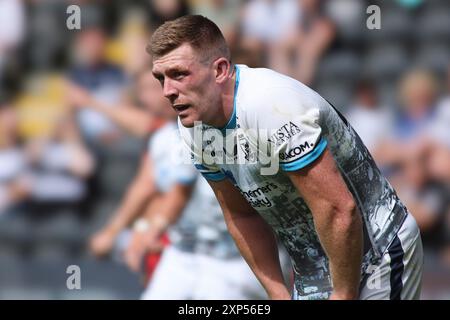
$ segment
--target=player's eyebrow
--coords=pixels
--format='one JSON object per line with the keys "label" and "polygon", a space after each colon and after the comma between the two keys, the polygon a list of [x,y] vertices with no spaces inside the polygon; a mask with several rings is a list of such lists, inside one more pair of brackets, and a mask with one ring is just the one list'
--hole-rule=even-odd
{"label": "player's eyebrow", "polygon": [[187,71],[187,68],[185,66],[179,65],[174,65],[176,66],[168,67],[170,68],[166,69],[166,72],[164,73],[169,74],[175,72],[183,72]]}
{"label": "player's eyebrow", "polygon": [[[184,66],[180,65],[177,65],[170,67],[163,71],[165,75],[169,75],[175,72],[186,72],[189,70]],[[155,78],[162,77],[163,75],[164,74],[158,71],[152,71],[152,75],[153,74]]]}

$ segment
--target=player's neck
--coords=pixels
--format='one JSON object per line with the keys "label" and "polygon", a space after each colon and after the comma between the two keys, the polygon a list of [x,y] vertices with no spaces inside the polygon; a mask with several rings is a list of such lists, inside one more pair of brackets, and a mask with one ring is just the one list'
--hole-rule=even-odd
{"label": "player's neck", "polygon": [[221,101],[221,108],[219,109],[221,112],[221,119],[220,123],[215,127],[221,128],[225,127],[229,122],[233,115],[234,105],[235,94],[236,72],[234,67],[231,75],[225,86]]}

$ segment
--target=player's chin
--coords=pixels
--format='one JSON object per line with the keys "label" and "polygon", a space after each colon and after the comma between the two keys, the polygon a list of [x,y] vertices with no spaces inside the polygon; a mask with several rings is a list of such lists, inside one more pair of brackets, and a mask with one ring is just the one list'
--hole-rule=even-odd
{"label": "player's chin", "polygon": [[179,119],[183,126],[187,128],[191,128],[194,127],[196,121],[200,121],[194,117],[193,117],[190,115],[178,115]]}

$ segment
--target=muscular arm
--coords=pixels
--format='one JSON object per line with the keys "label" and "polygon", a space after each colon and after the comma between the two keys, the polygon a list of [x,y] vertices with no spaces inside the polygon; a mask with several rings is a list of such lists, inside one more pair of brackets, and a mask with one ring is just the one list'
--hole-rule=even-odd
{"label": "muscular arm", "polygon": [[358,297],[363,248],[363,241],[362,220],[352,195],[348,189],[336,166],[335,162],[329,150],[325,149],[323,153],[315,162],[304,168],[293,172],[288,172],[289,177],[311,210],[318,235],[323,248],[328,256],[333,286],[333,299],[354,299]]}
{"label": "muscular arm", "polygon": [[144,156],[141,161],[141,166],[136,176],[128,189],[126,194],[119,208],[116,210],[108,224],[94,235],[90,240],[90,248],[93,253],[98,256],[103,256],[110,252],[113,246],[117,235],[135,219],[143,210],[145,205],[158,194],[153,182],[152,173],[152,165],[147,156]]}
{"label": "muscular arm", "polygon": [[290,295],[283,278],[279,260],[277,244],[272,230],[263,219],[248,203],[234,186],[227,180],[216,182],[208,181],[214,191],[222,209],[229,232],[234,239],[241,253],[254,273],[265,289],[271,299],[290,299]]}
{"label": "muscular arm", "polygon": [[176,183],[167,193],[163,195],[157,211],[152,210],[146,212],[145,216],[149,221],[152,235],[151,237],[155,242],[166,231],[169,226],[176,223],[181,216],[185,207],[190,199],[193,189],[193,184],[186,184]]}
{"label": "muscular arm", "polygon": [[193,188],[192,184],[188,185],[179,183],[173,186],[168,192],[157,199],[156,206],[149,206],[143,218],[148,222],[143,230],[136,229],[125,253],[125,260],[130,269],[137,272],[140,267],[142,259],[146,251],[156,252],[162,250],[163,246],[159,239],[170,225],[174,224],[181,217],[183,210],[188,202]]}

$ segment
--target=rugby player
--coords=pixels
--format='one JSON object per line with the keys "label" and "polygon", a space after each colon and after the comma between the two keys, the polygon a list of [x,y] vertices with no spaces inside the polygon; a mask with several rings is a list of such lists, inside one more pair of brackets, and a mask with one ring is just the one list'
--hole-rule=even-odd
{"label": "rugby player", "polygon": [[[252,68],[232,63],[229,49],[221,32],[215,24],[203,16],[189,15],[165,23],[154,32],[148,50],[153,59],[153,74],[161,83],[164,95],[178,114],[179,130],[197,168],[209,182],[222,208],[229,231],[247,262],[271,299],[417,299],[420,295],[423,255],[420,233],[415,221],[378,168],[360,138],[346,120],[331,104],[310,88],[294,79],[265,68]],[[278,258],[275,234],[285,246],[293,263],[295,282],[292,292],[285,286]]]}

